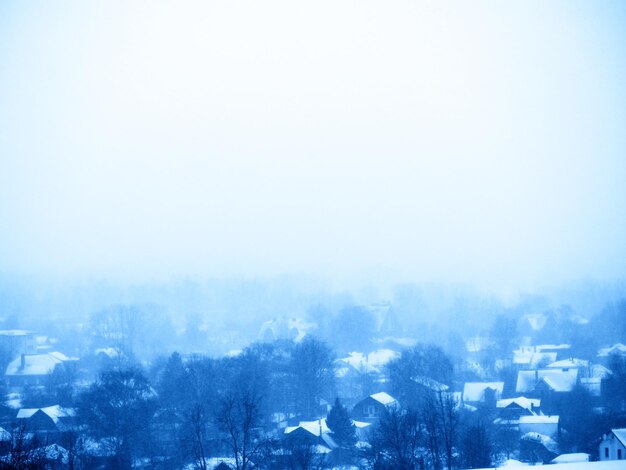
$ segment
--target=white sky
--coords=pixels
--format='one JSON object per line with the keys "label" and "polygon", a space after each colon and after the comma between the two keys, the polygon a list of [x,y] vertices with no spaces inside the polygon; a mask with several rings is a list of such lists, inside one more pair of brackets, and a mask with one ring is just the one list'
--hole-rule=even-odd
{"label": "white sky", "polygon": [[184,274],[268,276],[295,272],[327,276],[337,280],[440,280],[509,287],[587,277],[608,279],[626,277],[626,3],[595,1],[444,2],[416,1],[333,1],[307,2],[107,2],[3,2],[0,6],[0,271],[8,272],[81,274],[146,278]]}

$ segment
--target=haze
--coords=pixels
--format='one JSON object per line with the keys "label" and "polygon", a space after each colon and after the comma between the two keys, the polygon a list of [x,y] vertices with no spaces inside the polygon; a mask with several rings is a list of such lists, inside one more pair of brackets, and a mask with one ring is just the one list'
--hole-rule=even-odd
{"label": "haze", "polygon": [[624,279],[626,263],[626,5],[622,2],[377,2],[4,2],[0,7],[0,272],[103,276],[139,279],[184,275],[268,277],[290,272],[328,278],[338,283],[428,281],[464,282],[501,289],[587,278]]}

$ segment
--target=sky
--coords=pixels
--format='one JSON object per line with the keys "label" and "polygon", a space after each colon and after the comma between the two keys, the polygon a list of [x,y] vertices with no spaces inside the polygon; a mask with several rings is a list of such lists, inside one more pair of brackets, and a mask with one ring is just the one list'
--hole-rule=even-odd
{"label": "sky", "polygon": [[0,3],[0,272],[59,276],[108,276],[126,279],[147,279],[181,275],[266,277],[292,273],[326,277],[339,283],[447,281],[506,288],[584,278],[626,279],[626,3],[619,1],[519,1],[505,2],[358,1],[270,2],[45,1]]}

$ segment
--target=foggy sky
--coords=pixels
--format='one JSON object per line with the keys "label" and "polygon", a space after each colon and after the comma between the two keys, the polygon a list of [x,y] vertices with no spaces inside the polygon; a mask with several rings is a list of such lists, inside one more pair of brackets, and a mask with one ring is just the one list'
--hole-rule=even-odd
{"label": "foggy sky", "polygon": [[0,272],[111,276],[135,279],[187,274],[265,276],[301,272],[338,281],[440,280],[509,288],[581,278],[622,279],[626,277],[626,3],[591,1],[581,2],[380,2],[358,1],[300,2],[3,2],[0,6]]}

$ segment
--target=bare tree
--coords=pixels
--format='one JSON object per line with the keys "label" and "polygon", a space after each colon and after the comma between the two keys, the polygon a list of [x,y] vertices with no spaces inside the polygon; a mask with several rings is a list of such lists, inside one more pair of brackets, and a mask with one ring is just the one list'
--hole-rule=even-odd
{"label": "bare tree", "polygon": [[245,470],[254,468],[267,458],[267,451],[270,443],[264,436],[260,427],[261,421],[260,407],[261,396],[250,390],[239,391],[231,392],[223,396],[222,405],[217,418],[221,429],[227,436],[227,442],[235,461],[235,469],[240,470]]}
{"label": "bare tree", "polygon": [[387,410],[381,418],[378,428],[372,437],[371,460],[376,468],[407,470],[411,470],[424,467],[423,450],[423,440],[424,430],[419,420],[418,413],[412,409],[404,410],[394,407]]}

